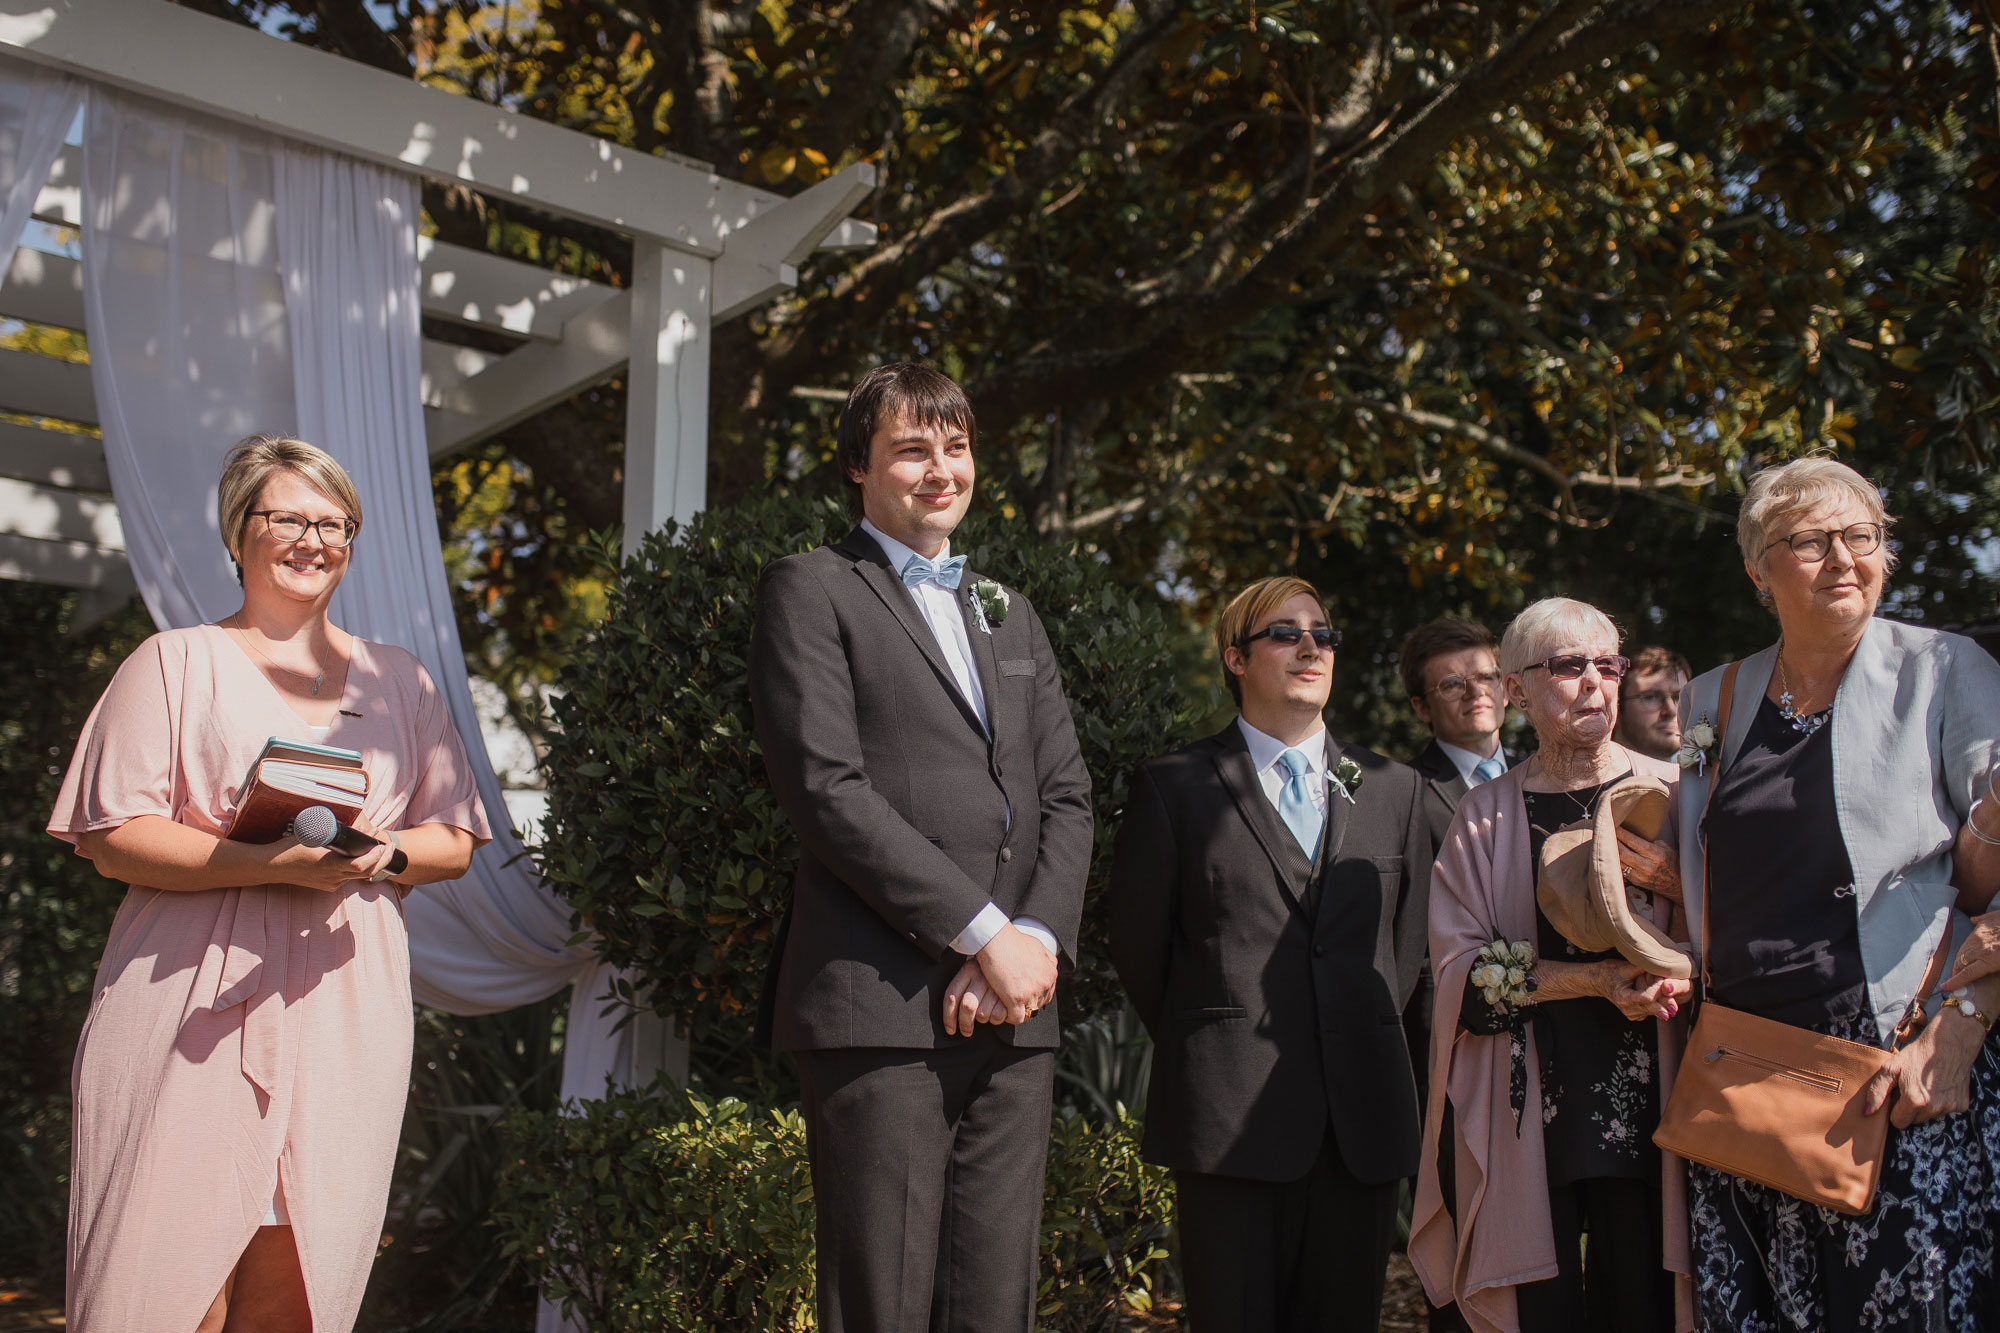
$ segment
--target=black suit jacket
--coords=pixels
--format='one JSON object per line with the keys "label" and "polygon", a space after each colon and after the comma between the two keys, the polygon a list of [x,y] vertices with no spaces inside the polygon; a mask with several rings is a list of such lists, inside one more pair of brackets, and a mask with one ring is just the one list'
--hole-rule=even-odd
{"label": "black suit jacket", "polygon": [[[978,628],[970,608],[977,573],[967,568],[957,596],[993,730],[990,738],[960,691],[916,600],[874,539],[858,526],[839,544],[772,562],[761,577],[749,660],[756,733],[771,783],[802,844],[790,910],[776,942],[768,1007],[773,1045],[780,1050],[873,1047],[932,1048],[965,1039],[944,1034],[942,996],[964,959],[947,947],[990,900],[1012,917],[1035,916],[1054,932],[1065,956],[1073,958],[1093,834],[1090,786],[1046,632],[1027,600],[1009,589],[1010,608],[990,634]],[[1023,1046],[1053,1047],[1059,1031],[1055,1005],[1017,1028],[998,1027],[997,1036]]]}
{"label": "black suit jacket", "polygon": [[1363,1183],[1386,1183],[1417,1171],[1420,1130],[1415,1082],[1401,1020],[1426,953],[1429,878],[1433,855],[1421,785],[1414,771],[1357,745],[1338,746],[1363,772],[1353,804],[1332,793],[1316,866],[1308,861],[1259,785],[1242,735],[1234,721],[1220,733],[1143,764],[1134,779],[1110,882],[1113,963],[1156,1043],[1143,1144],[1147,1158],[1175,1169],[1271,1181],[1304,1177],[1321,1148],[1330,1122],[1346,1167]]}

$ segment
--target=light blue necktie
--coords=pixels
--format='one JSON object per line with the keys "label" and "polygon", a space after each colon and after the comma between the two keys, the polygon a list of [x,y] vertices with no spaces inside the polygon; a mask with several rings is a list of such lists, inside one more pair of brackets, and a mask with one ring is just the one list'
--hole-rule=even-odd
{"label": "light blue necktie", "polygon": [[968,558],[961,555],[935,562],[919,554],[913,554],[901,570],[901,579],[908,587],[915,588],[927,581],[934,581],[948,589],[957,590]]}
{"label": "light blue necktie", "polygon": [[1472,785],[1480,785],[1495,779],[1505,773],[1505,766],[1497,755],[1480,762],[1473,771],[1475,781]]}
{"label": "light blue necktie", "polygon": [[1295,747],[1283,752],[1278,761],[1284,768],[1288,778],[1280,793],[1278,804],[1279,814],[1309,858],[1316,855],[1324,817],[1323,813],[1313,801],[1308,786],[1313,770],[1307,756]]}

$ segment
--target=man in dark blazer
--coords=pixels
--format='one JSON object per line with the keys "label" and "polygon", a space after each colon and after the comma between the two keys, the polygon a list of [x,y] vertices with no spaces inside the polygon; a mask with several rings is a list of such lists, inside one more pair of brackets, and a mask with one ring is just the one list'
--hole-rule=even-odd
{"label": "man in dark blazer", "polygon": [[1143,1148],[1147,1159],[1174,1169],[1188,1310],[1197,1333],[1375,1329],[1378,1323],[1400,1179],[1416,1173],[1420,1135],[1415,1081],[1400,1020],[1425,954],[1431,843],[1420,782],[1411,769],[1331,736],[1323,723],[1337,638],[1311,585],[1293,577],[1253,583],[1231,602],[1217,623],[1217,652],[1242,714],[1216,735],[1144,763],[1135,776],[1117,847],[1111,887],[1111,953],[1120,976],[1155,1043]]}
{"label": "man in dark blazer", "polygon": [[774,1048],[796,1053],[816,1198],[820,1327],[833,1333],[918,1333],[922,1330],[1024,1333],[1031,1329],[1058,1021],[1052,1002],[1060,961],[1074,955],[1094,826],[1089,784],[1047,635],[1027,600],[952,559],[948,543],[973,494],[975,421],[960,387],[927,366],[893,365],[869,373],[851,393],[839,426],[838,458],[863,519],[839,544],[774,562],[761,577],[749,665],[756,731],[772,786],[797,833],[802,851],[768,1000]]}
{"label": "man in dark blazer", "polygon": [[1506,709],[1497,661],[1498,640],[1483,625],[1455,617],[1443,617],[1416,628],[1404,639],[1399,656],[1399,673],[1413,709],[1434,737],[1411,763],[1427,784],[1427,811],[1435,844],[1441,848],[1460,799],[1472,787],[1505,773],[1509,763],[1498,737]]}

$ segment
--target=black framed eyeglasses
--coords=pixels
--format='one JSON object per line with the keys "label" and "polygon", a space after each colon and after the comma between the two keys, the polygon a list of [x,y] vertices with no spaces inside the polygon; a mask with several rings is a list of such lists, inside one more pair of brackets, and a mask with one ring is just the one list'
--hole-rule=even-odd
{"label": "black framed eyeglasses", "polygon": [[1630,658],[1617,654],[1593,657],[1583,654],[1558,654],[1539,662],[1528,664],[1523,670],[1546,669],[1554,680],[1566,681],[1580,679],[1588,668],[1595,666],[1601,678],[1608,681],[1615,681],[1622,678],[1631,667]]}
{"label": "black framed eyeglasses", "polygon": [[1462,698],[1475,686],[1489,694],[1499,694],[1503,675],[1498,670],[1489,670],[1469,676],[1448,675],[1426,691],[1448,701],[1456,701]]}
{"label": "black framed eyeglasses", "polygon": [[263,517],[272,535],[285,542],[295,543],[301,541],[309,528],[315,530],[324,546],[332,548],[343,548],[349,545],[359,525],[350,518],[326,518],[314,521],[296,513],[285,511],[249,511],[245,517]]}
{"label": "black framed eyeglasses", "polygon": [[1320,627],[1308,629],[1288,624],[1275,624],[1247,636],[1242,642],[1243,648],[1260,639],[1268,638],[1282,646],[1296,646],[1306,634],[1310,634],[1317,648],[1322,651],[1328,651],[1338,647],[1341,641],[1341,631],[1333,628]]}
{"label": "black framed eyeglasses", "polygon": [[1883,525],[1872,522],[1860,522],[1841,529],[1802,529],[1768,544],[1765,552],[1780,544],[1788,545],[1796,559],[1809,563],[1823,559],[1829,554],[1833,539],[1838,537],[1851,555],[1858,557],[1871,554],[1881,546],[1884,535]]}

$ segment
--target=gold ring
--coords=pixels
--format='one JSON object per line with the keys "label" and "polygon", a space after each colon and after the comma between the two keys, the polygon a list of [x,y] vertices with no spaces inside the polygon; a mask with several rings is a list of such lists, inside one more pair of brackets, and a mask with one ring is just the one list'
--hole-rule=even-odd
{"label": "gold ring", "polygon": [[1970,966],[1972,961],[1971,956],[1967,953],[1961,953],[1957,960],[1957,967],[1962,970]]}

